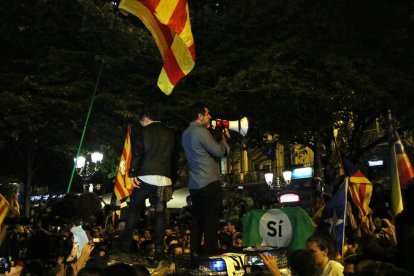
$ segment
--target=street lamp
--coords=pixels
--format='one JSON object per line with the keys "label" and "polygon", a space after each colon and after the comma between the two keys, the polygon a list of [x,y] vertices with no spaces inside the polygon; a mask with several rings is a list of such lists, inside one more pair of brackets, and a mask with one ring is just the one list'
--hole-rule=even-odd
{"label": "street lamp", "polygon": [[283,174],[282,172],[284,180],[287,186],[290,184],[292,177],[292,171],[288,170],[284,170],[286,171],[283,171]]}
{"label": "street lamp", "polygon": [[91,155],[91,161],[96,164],[102,161],[103,157],[103,154],[99,152],[93,152]]}
{"label": "street lamp", "polygon": [[264,174],[265,180],[270,189],[275,190],[280,190],[282,187],[279,177],[276,177],[275,182],[272,180],[274,180],[274,176],[273,172],[269,171]]}
{"label": "street lamp", "polygon": [[272,172],[268,171],[270,172],[267,172],[264,174],[265,180],[268,185],[268,186],[272,187],[273,180],[273,176],[274,176]]}
{"label": "street lamp", "polygon": [[79,157],[73,159],[76,165],[76,171],[78,175],[82,177],[83,192],[93,192],[93,184],[89,182],[91,182],[92,178],[99,170],[99,165],[103,159],[103,154],[99,152],[94,152],[90,154],[89,153],[86,157],[82,156],[77,156]]}

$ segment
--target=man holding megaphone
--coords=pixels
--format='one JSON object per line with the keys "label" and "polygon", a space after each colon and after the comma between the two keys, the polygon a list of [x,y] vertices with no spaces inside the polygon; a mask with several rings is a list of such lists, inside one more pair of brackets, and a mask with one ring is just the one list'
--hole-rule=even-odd
{"label": "man holding megaphone", "polygon": [[[190,246],[192,261],[196,262],[201,253],[207,255],[217,253],[218,235],[218,231],[222,205],[223,194],[219,178],[220,174],[219,164],[220,158],[228,154],[230,149],[226,141],[230,136],[227,128],[223,129],[220,142],[216,141],[208,129],[210,127],[211,119],[208,108],[201,104],[195,103],[189,110],[190,125],[184,132],[182,136],[182,142],[189,169],[189,180],[188,185],[193,204]],[[204,246],[201,247],[202,237],[204,233]]]}

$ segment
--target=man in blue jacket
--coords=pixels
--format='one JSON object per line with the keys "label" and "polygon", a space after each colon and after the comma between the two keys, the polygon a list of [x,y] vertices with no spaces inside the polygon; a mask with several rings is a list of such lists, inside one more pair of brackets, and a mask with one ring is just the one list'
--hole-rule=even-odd
{"label": "man in blue jacket", "polygon": [[[217,142],[209,130],[211,118],[208,108],[201,104],[197,103],[192,106],[189,110],[191,121],[189,126],[184,132],[182,136],[182,143],[189,168],[189,180],[188,185],[193,204],[193,206],[190,247],[192,257],[194,262],[200,254],[217,254],[218,232],[221,211],[223,194],[219,178],[220,174],[220,170],[219,166],[220,158],[228,154],[230,149],[226,141],[226,136],[229,137],[228,129],[225,129],[221,137],[221,141]],[[204,247],[201,246],[203,234],[204,236]]]}

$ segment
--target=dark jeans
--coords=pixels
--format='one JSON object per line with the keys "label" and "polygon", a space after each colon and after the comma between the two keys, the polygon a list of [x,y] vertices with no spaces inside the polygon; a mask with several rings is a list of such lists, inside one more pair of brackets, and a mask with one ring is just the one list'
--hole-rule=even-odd
{"label": "dark jeans", "polygon": [[[220,181],[215,181],[200,189],[190,189],[190,193],[192,201],[192,206],[193,210],[191,228],[191,238],[190,249],[192,254],[216,254],[218,245],[218,232],[222,206],[223,194]],[[202,251],[201,243],[203,233],[204,235],[204,247]]]}
{"label": "dark jeans", "polygon": [[132,193],[130,196],[130,201],[127,212],[125,229],[121,236],[121,240],[124,245],[129,246],[132,240],[132,235],[133,231],[137,226],[140,218],[141,212],[145,206],[145,200],[151,196],[156,196],[156,207],[154,229],[154,237],[153,239],[157,247],[163,247],[164,243],[163,242],[165,226],[165,210],[166,204],[158,199],[157,194],[158,186],[153,185],[140,181],[140,188],[134,188]]}

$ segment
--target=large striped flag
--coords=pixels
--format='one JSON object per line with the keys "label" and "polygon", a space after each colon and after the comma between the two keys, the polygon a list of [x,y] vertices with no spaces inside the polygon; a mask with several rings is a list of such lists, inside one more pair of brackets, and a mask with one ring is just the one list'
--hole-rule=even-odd
{"label": "large striped flag", "polygon": [[315,229],[311,219],[304,209],[297,207],[286,207],[281,209],[267,209],[269,210],[259,209],[251,210],[243,216],[243,246],[259,246],[282,247],[286,247],[291,250],[302,249],[306,248],[306,241],[313,233]]}
{"label": "large striped flag", "polygon": [[7,200],[0,194],[0,245],[1,245],[6,235],[6,226],[4,222],[6,215],[7,217],[8,208],[9,204]]}
{"label": "large striped flag", "polygon": [[369,213],[369,204],[371,199],[373,187],[372,183],[369,181],[361,171],[356,169],[349,159],[343,158],[343,162],[345,169],[346,174],[349,178],[349,185],[348,189],[351,195],[353,202],[357,207],[362,218],[362,222],[365,222]]}
{"label": "large striped flag", "polygon": [[164,64],[158,80],[158,86],[165,94],[169,95],[177,83],[193,69],[195,62],[195,47],[191,27],[187,0],[121,0],[119,7],[120,11],[126,14],[130,13],[139,18],[151,33],[160,51]]}
{"label": "large striped flag", "polygon": [[129,196],[132,192],[133,186],[131,180],[128,176],[128,173],[131,161],[132,155],[130,136],[132,128],[128,127],[127,133],[122,154],[120,160],[118,168],[118,172],[114,187],[114,192],[116,196],[119,200],[123,199]]}
{"label": "large striped flag", "polygon": [[400,138],[397,132],[394,128],[392,122],[391,111],[388,115],[389,125],[389,134],[390,138],[389,142],[390,146],[390,171],[391,193],[391,210],[394,216],[398,215],[403,209],[403,205],[401,191],[401,187],[404,187],[410,179],[411,180],[414,176],[414,171],[409,159],[405,152],[404,147]]}

